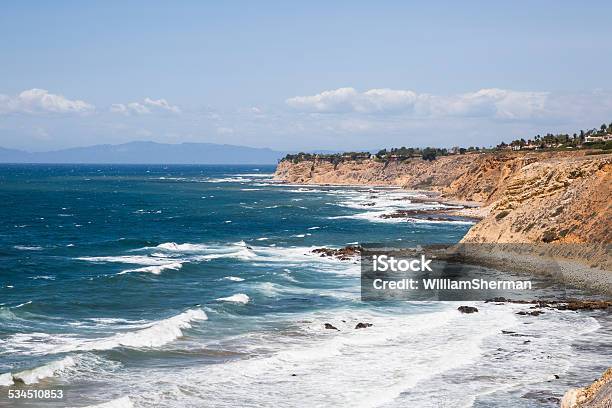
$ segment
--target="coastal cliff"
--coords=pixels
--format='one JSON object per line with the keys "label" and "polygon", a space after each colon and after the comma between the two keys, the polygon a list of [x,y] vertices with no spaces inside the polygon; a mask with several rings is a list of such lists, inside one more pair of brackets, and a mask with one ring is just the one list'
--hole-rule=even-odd
{"label": "coastal cliff", "polygon": [[[395,186],[413,190],[428,190],[438,193],[441,199],[478,202],[482,209],[478,214],[481,220],[471,228],[462,240],[461,244],[496,244],[506,256],[504,267],[521,264],[529,271],[542,269],[537,262],[527,262],[527,258],[535,254],[577,262],[588,269],[580,269],[573,263],[560,268],[561,280],[606,293],[612,293],[612,262],[608,253],[612,237],[612,154],[598,154],[588,155],[583,151],[566,152],[514,152],[445,156],[433,161],[426,161],[417,158],[400,162],[381,162],[369,159],[336,163],[314,160],[296,162],[282,161],[277,167],[275,178],[286,182],[308,184]],[[490,259],[492,266],[501,264],[499,259]],[[520,253],[522,262],[516,262],[516,253]],[[500,257],[484,252],[483,257]]]}
{"label": "coastal cliff", "polygon": [[593,243],[612,242],[612,209],[612,154],[598,155],[586,155],[582,152],[548,152],[544,153],[504,153],[445,156],[433,161],[415,159],[399,162],[380,162],[373,160],[347,161],[335,164],[327,161],[312,160],[295,163],[284,161],[280,162],[275,173],[275,178],[286,182],[304,184],[355,185],[395,186],[415,190],[430,190],[438,193],[445,199],[477,202],[488,210],[484,219],[472,228],[464,238],[462,242],[477,243],[534,243],[538,242],[577,243]]}

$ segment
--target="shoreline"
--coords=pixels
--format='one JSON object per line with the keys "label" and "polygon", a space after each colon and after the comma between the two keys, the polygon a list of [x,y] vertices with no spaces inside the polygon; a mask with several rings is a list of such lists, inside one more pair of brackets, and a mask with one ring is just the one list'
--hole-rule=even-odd
{"label": "shoreline", "polygon": [[[589,248],[584,249],[585,244],[574,244],[583,251],[569,250],[564,255],[562,250],[558,250],[555,246],[561,244],[524,242],[525,243],[487,243],[471,245],[497,246],[498,251],[471,251],[468,257],[470,262],[493,268],[504,268],[510,271],[547,277],[554,281],[574,286],[581,289],[605,296],[612,296],[612,273],[608,270],[593,264],[593,257],[600,258],[607,255],[606,248],[602,252],[596,253]],[[279,183],[307,187],[318,186],[335,187],[372,188],[385,187],[425,195],[425,198],[406,198],[412,202],[435,202],[447,205],[464,207],[459,209],[427,211],[416,210],[410,215],[417,215],[417,211],[423,216],[435,214],[470,219],[476,222],[470,229],[464,238],[483,220],[491,213],[493,204],[487,205],[483,202],[467,200],[461,200],[445,197],[440,191],[420,189],[408,189],[398,185],[381,185],[373,183],[356,184],[334,183],[302,183],[288,182],[275,174],[274,180]],[[389,218],[402,218],[401,209],[396,216],[390,214]],[[512,250],[523,246],[518,253]],[[534,245],[530,252],[526,250],[530,245]],[[499,252],[500,248],[505,250],[506,254]],[[547,256],[545,252],[551,252],[553,256]],[[567,244],[558,248],[569,248]]]}

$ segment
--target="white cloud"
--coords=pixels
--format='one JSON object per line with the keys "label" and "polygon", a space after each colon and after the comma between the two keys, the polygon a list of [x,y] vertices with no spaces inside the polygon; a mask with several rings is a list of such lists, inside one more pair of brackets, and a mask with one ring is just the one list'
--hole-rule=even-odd
{"label": "white cloud", "polygon": [[531,118],[545,113],[549,93],[516,91],[492,88],[468,93],[447,96],[418,93],[410,90],[372,89],[365,92],[359,92],[353,88],[338,88],[340,89],[326,91],[310,96],[297,96],[286,100],[287,105],[300,111],[322,113],[363,113],[367,114],[384,113],[397,113],[408,114],[418,117],[443,117],[450,116],[493,117],[507,119]]}
{"label": "white cloud", "polygon": [[181,112],[178,106],[174,105],[170,105],[165,99],[161,99],[155,100],[149,98],[145,98],[144,102],[145,104],[146,105],[168,111],[173,113],[177,113],[177,114]]}
{"label": "white cloud", "polygon": [[48,91],[43,89],[35,88],[23,91],[19,95],[12,97],[0,94],[0,114],[15,113],[27,113],[31,114],[42,113],[85,113],[93,111],[95,107],[88,103],[81,100],[71,100],[61,95],[49,93]]}
{"label": "white cloud", "polygon": [[151,114],[157,112],[170,112],[176,114],[182,113],[179,107],[175,105],[171,105],[164,99],[153,100],[147,97],[141,102],[133,102],[125,104],[120,103],[111,105],[110,111],[126,115],[142,115]]}

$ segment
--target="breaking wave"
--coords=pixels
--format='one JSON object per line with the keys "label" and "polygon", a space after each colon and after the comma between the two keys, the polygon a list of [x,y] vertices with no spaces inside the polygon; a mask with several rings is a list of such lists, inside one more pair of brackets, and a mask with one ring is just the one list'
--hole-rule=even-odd
{"label": "breaking wave", "polygon": [[238,303],[243,304],[247,304],[250,300],[249,296],[245,294],[241,293],[237,294],[226,297],[222,297],[217,299],[218,301],[227,302]]}
{"label": "breaking wave", "polygon": [[90,405],[83,408],[133,408],[134,406],[132,402],[129,397],[125,396],[120,398],[119,398],[100,404]]}
{"label": "breaking wave", "polygon": [[167,270],[177,270],[181,268],[183,264],[180,262],[174,262],[156,266],[150,266],[139,268],[125,270],[119,273],[120,275],[123,274],[134,272],[146,273],[150,273],[155,275],[159,275],[162,271]]}
{"label": "breaking wave", "polygon": [[45,378],[52,377],[57,373],[76,365],[75,361],[72,357],[68,356],[60,360],[53,361],[41,366],[29,370],[25,370],[11,375],[12,378],[12,382],[22,382],[25,384],[34,384]]}
{"label": "breaking wave", "polygon": [[134,348],[151,348],[160,347],[183,336],[183,331],[192,327],[194,322],[207,320],[208,316],[201,308],[195,308],[165,319],[137,326],[138,330],[120,332],[108,337],[98,338],[85,338],[67,334],[56,336],[44,333],[34,333],[26,334],[18,333],[9,337],[4,345],[8,353],[19,352],[25,354],[54,354],[81,351],[91,351],[108,350],[121,347]]}

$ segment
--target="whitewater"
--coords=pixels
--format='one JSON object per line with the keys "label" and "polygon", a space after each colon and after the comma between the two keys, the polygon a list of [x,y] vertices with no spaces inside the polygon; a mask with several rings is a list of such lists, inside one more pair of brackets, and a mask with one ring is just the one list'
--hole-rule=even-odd
{"label": "whitewater", "polygon": [[[432,201],[423,202],[423,193],[386,188],[287,185],[272,180],[272,166],[0,166],[0,190],[5,206],[0,222],[0,406],[25,407],[27,402],[6,399],[8,389],[62,389],[65,399],[43,401],[37,407],[233,407],[237,406],[476,407],[557,407],[557,400],[576,379],[592,382],[610,363],[599,352],[612,342],[612,319],[604,313],[551,310],[538,317],[517,315],[525,305],[476,302],[459,303],[477,307],[480,312],[465,316],[457,311],[458,302],[362,302],[360,296],[360,267],[358,258],[338,259],[314,253],[314,249],[369,243],[410,246],[457,243],[473,223],[469,221],[444,221],[380,217],[397,211],[449,206]],[[548,293],[586,294],[550,284]],[[355,329],[361,322],[372,326]]]}

